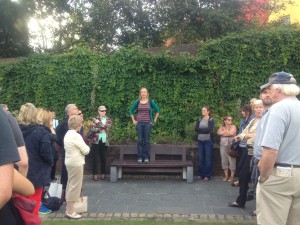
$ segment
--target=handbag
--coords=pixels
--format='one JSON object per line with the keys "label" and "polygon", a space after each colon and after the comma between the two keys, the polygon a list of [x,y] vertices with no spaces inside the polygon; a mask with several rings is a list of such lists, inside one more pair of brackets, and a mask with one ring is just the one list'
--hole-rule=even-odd
{"label": "handbag", "polygon": [[60,199],[61,199],[62,193],[62,184],[56,183],[57,182],[54,182],[50,183],[50,186],[48,192],[51,197],[56,197]]}
{"label": "handbag", "polygon": [[35,200],[29,199],[17,194],[15,194],[14,201],[14,205],[18,211],[25,225],[38,225],[42,224],[41,218],[38,216],[32,213],[34,209],[36,204],[37,204]]}
{"label": "handbag", "polygon": [[80,197],[77,201],[75,201],[73,205],[74,209],[75,212],[78,213],[82,213],[87,212],[88,198],[88,196],[84,196]]}
{"label": "handbag", "polygon": [[233,140],[230,146],[230,148],[228,148],[227,153],[229,156],[236,158],[239,156],[238,153],[238,151],[239,141],[236,142],[234,141]]}
{"label": "handbag", "polygon": [[56,197],[51,197],[48,191],[45,191],[43,195],[43,197],[42,201],[43,205],[50,209],[54,211],[59,210],[61,205],[62,205],[62,202],[60,198]]}

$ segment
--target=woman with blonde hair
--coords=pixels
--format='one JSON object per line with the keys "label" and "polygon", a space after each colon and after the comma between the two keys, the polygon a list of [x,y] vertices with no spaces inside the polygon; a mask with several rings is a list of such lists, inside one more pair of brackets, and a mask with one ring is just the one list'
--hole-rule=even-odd
{"label": "woman with blonde hair", "polygon": [[[150,138],[151,128],[156,122],[158,118],[160,110],[156,103],[151,99],[150,100],[148,90],[144,87],[142,87],[139,92],[139,97],[133,104],[130,109],[130,114],[133,124],[137,127],[138,139],[138,145],[137,147],[138,151],[137,158],[138,156],[137,162],[140,163],[144,162],[145,163],[149,163],[150,155]],[[137,114],[137,120],[134,116],[134,111],[137,109],[138,113]],[[156,112],[154,119],[153,117],[153,108]]]}
{"label": "woman with blonde hair", "polygon": [[82,137],[78,132],[79,132],[83,124],[83,118],[79,115],[74,115],[69,118],[68,123],[69,130],[67,132],[64,138],[65,158],[65,163],[67,170],[68,176],[68,180],[66,190],[66,200],[67,206],[65,215],[70,218],[77,219],[81,218],[81,215],[76,213],[73,206],[75,201],[79,199],[82,186],[83,179],[83,175],[85,160],[85,156],[89,153],[90,149],[88,145],[87,146]]}
{"label": "woman with blonde hair", "polygon": [[34,194],[27,197],[36,201],[37,203],[33,212],[33,214],[38,215],[39,210],[41,203],[42,191],[43,193],[43,187],[51,181],[50,175],[53,162],[53,155],[51,147],[51,143],[48,131],[44,127],[37,124],[37,110],[35,106],[31,103],[27,103],[23,105],[22,104],[18,118],[19,125],[23,135],[25,142],[28,155],[28,173],[27,178],[31,181],[34,186],[35,190]]}
{"label": "woman with blonde hair", "polygon": [[[223,125],[218,129],[217,134],[220,135],[220,151],[222,168],[224,171],[224,176],[223,181],[233,182],[234,178],[236,167],[236,158],[229,156],[227,152],[237,131],[236,125],[232,125],[232,116],[226,115],[223,120]],[[229,175],[229,169],[230,171],[230,178]]]}
{"label": "woman with blonde hair", "polygon": [[55,180],[56,165],[58,158],[58,153],[54,145],[55,145],[56,142],[58,142],[58,138],[56,134],[55,130],[53,126],[53,117],[51,111],[42,108],[38,108],[37,111],[37,124],[44,127],[47,131],[48,131],[51,142],[51,147],[53,155],[53,163],[51,171],[51,180]]}

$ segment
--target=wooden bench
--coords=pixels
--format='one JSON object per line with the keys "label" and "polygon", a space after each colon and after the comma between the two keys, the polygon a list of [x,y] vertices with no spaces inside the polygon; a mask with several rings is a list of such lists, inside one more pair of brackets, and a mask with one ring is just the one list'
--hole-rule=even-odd
{"label": "wooden bench", "polygon": [[184,147],[169,145],[151,145],[150,154],[150,163],[137,163],[137,149],[136,145],[129,145],[120,147],[120,158],[115,160],[111,163],[110,170],[110,182],[116,182],[118,178],[122,178],[123,172],[144,173],[182,173],[182,178],[187,180],[187,183],[193,183],[193,165],[192,161],[186,159],[186,148]]}

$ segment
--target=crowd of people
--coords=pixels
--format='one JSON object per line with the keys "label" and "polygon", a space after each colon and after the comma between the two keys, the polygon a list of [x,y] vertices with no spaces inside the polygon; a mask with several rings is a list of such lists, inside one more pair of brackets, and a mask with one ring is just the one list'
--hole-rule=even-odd
{"label": "crowd of people", "polygon": [[[257,198],[257,209],[251,213],[257,216],[258,224],[299,224],[300,198],[300,153],[298,149],[300,138],[300,132],[298,128],[300,124],[300,101],[296,98],[300,90],[293,75],[285,72],[279,72],[272,75],[267,83],[260,88],[260,100],[252,98],[249,103],[241,107],[242,120],[238,128],[233,123],[233,115],[224,115],[222,125],[218,128],[216,133],[220,136],[220,147],[221,165],[224,173],[223,181],[239,187],[239,195],[235,201],[229,202],[228,207],[244,208],[247,201]],[[32,214],[37,216],[39,212],[45,211],[42,201],[45,186],[55,180],[56,162],[60,151],[62,160],[61,181],[63,191],[62,198],[67,204],[65,216],[74,219],[82,218],[74,209],[74,203],[80,197],[82,186],[85,160],[85,156],[90,153],[92,157],[92,181],[106,179],[106,155],[109,142],[109,133],[112,126],[112,120],[106,115],[107,109],[103,105],[98,107],[98,114],[92,121],[89,133],[90,145],[86,143],[83,127],[83,114],[75,104],[68,104],[65,109],[66,117],[60,123],[55,117],[55,112],[51,109],[38,108],[30,102],[21,106],[17,119],[12,116],[7,105],[2,104],[0,108],[0,123],[2,130],[0,134],[0,175],[1,179],[0,194],[0,219],[8,224],[19,224],[22,219],[16,210],[11,210],[14,204],[12,196],[19,196],[23,198],[32,200],[36,203]],[[155,125],[158,119],[160,110],[156,102],[150,98],[148,90],[144,87],[139,90],[139,97],[135,100],[130,109],[130,114],[132,121],[136,128],[138,138],[137,149],[137,163],[150,163],[150,139],[151,127]],[[211,180],[212,166],[213,136],[215,132],[215,124],[210,107],[204,105],[201,110],[201,117],[196,121],[195,130],[197,135],[198,153],[198,175],[195,179],[207,181]],[[233,142],[238,142],[238,159],[228,154]],[[97,170],[100,164],[100,176]],[[234,180],[237,174],[238,180]]]}

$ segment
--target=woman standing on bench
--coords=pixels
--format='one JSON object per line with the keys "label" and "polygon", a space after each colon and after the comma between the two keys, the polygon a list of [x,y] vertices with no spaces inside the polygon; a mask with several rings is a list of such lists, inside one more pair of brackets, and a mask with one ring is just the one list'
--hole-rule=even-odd
{"label": "woman standing on bench", "polygon": [[197,180],[204,179],[205,181],[209,181],[211,177],[212,169],[212,146],[213,148],[212,136],[214,132],[214,125],[215,127],[214,121],[211,117],[211,111],[209,107],[206,106],[201,109],[202,116],[197,122],[195,128],[196,133],[197,131],[198,149],[198,175]]}
{"label": "woman standing on bench", "polygon": [[[144,162],[145,163],[149,163],[150,151],[150,136],[151,128],[156,122],[160,112],[159,108],[155,102],[149,98],[149,94],[147,89],[144,87],[139,90],[139,99],[135,100],[135,101],[130,109],[130,113],[133,124],[137,127],[138,141],[138,145],[137,147],[138,151],[137,158],[138,156],[137,162],[140,163]],[[137,120],[134,116],[134,111],[137,109],[138,113],[137,114]],[[152,112],[153,108],[156,112],[154,119]]]}

